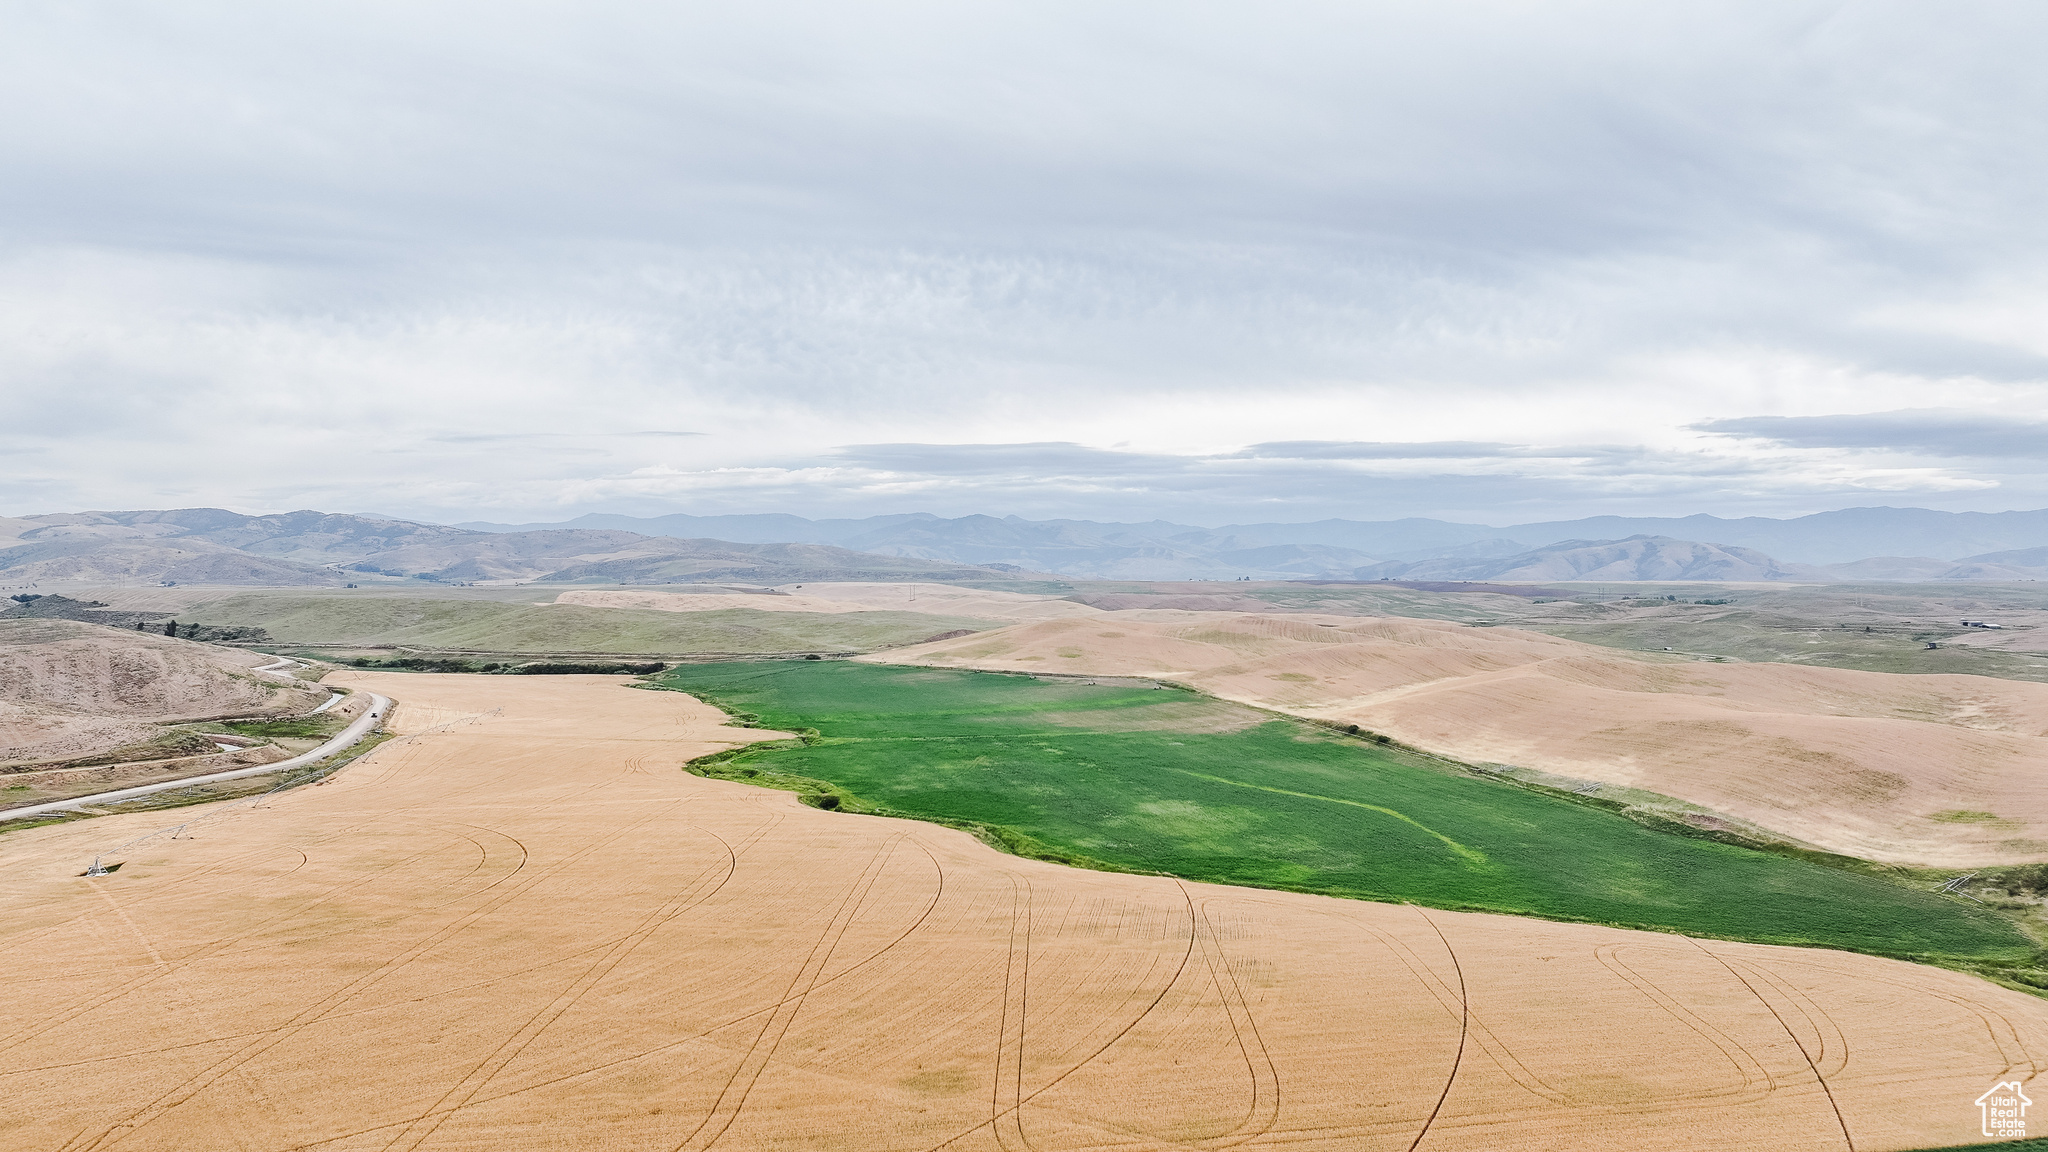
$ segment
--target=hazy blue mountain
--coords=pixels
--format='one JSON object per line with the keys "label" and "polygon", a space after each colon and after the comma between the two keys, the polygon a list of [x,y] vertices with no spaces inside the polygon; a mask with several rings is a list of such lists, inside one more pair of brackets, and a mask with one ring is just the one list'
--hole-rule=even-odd
{"label": "hazy blue mountain", "polygon": [[[975,515],[950,518],[921,513],[817,520],[786,514],[639,517],[593,513],[562,524],[451,526],[310,510],[261,516],[204,508],[56,514],[0,520],[0,576],[19,579],[331,584],[341,572],[453,581],[536,579],[574,570],[578,579],[665,580],[696,570],[784,572],[793,564],[818,563],[821,571],[933,575],[971,565],[1113,580],[1402,578],[1423,580],[1668,579],[2004,580],[2041,578],[2048,567],[2048,510],[1990,514],[1883,508],[1849,509],[1796,518],[1602,517],[1495,527],[1422,518],[1196,526],[1161,520],[1133,523]],[[746,551],[769,545],[827,546],[866,556],[764,556]],[[1607,558],[1581,552],[1650,539]]]}
{"label": "hazy blue mountain", "polygon": [[1607,517],[1518,525],[1503,529],[1500,534],[1542,545],[1564,538],[1616,538],[1638,534],[1654,534],[1758,549],[1783,561],[1810,564],[1841,563],[1879,556],[1916,556],[1953,560],[1988,552],[2048,545],[2048,509],[1995,513],[1956,513],[1910,508],[1873,507],[1838,510],[1783,520],[1758,517],[1726,519],[1703,514],[1679,518]]}
{"label": "hazy blue mountain", "polygon": [[1620,540],[1570,540],[1508,557],[1394,562],[1360,568],[1356,575],[1363,579],[1394,578],[1404,580],[1435,581],[1455,580],[1536,583],[1559,581],[1776,581],[1826,579],[1828,574],[1805,565],[1786,565],[1756,550],[1657,536],[1639,535]]}
{"label": "hazy blue mountain", "polygon": [[353,560],[390,549],[471,535],[456,527],[358,515],[302,510],[288,513],[252,516],[211,507],[165,510],[97,511],[24,517],[42,526],[19,533],[20,540],[50,542],[60,539],[166,539],[203,540],[248,553],[316,565]]}
{"label": "hazy blue mountain", "polygon": [[1000,578],[1000,573],[947,560],[859,552],[835,546],[771,541],[763,543],[651,535],[617,528],[545,529],[527,532],[497,533],[371,517],[310,511],[253,517],[217,508],[65,513],[0,520],[0,582],[12,586],[53,583],[321,586],[412,579],[441,582],[518,581],[665,583],[688,579],[778,582],[805,580],[951,580]]}
{"label": "hazy blue mountain", "polygon": [[834,519],[814,520],[788,514],[756,514],[700,516],[679,513],[654,517],[639,517],[611,514],[591,514],[560,522],[513,524],[468,521],[453,527],[494,533],[563,529],[605,529],[631,531],[647,535],[692,539],[711,538],[743,543],[819,543],[836,544],[856,536],[909,521],[936,521],[941,518],[923,513],[878,516],[861,519]]}
{"label": "hazy blue mountain", "polygon": [[2048,568],[2048,546],[2043,546],[1962,557],[1963,562],[1995,564],[2027,568]]}
{"label": "hazy blue mountain", "polygon": [[1215,539],[1220,547],[1251,548],[1278,544],[1309,544],[1350,549],[1387,559],[1408,555],[1447,555],[1457,548],[1492,541],[1502,542],[1513,552],[1547,542],[1524,537],[1513,530],[1419,518],[1375,522],[1332,519],[1300,524],[1234,524],[1211,530],[1193,528],[1177,539],[1189,545]]}
{"label": "hazy blue mountain", "polygon": [[[655,535],[700,536],[755,542],[829,543],[873,553],[970,564],[1001,563],[1079,577],[1135,579],[1336,576],[1344,569],[1439,560],[1483,561],[1514,556],[1568,542],[1650,536],[1756,551],[1779,565],[1838,565],[1882,556],[1953,562],[1987,553],[2048,546],[2048,509],[2005,513],[1951,513],[1922,509],[1858,508],[1793,518],[1649,517],[1607,516],[1496,527],[1420,518],[1379,521],[1332,519],[1300,524],[1256,523],[1207,528],[1164,521],[1123,523],[982,516],[948,518],[919,514],[814,521],[790,515],[633,517],[587,516],[558,525],[465,524],[460,527],[489,531],[607,527]],[[1877,571],[1927,572],[1927,564],[1893,564],[1837,577],[1870,580]],[[2021,568],[1992,560],[1974,569],[1987,574]],[[1329,551],[1287,553],[1285,547]]]}
{"label": "hazy blue mountain", "polygon": [[949,580],[998,578],[998,573],[952,562],[865,553],[829,545],[737,542],[698,538],[657,537],[618,529],[579,528],[505,533],[465,532],[461,537],[382,552],[351,566],[350,571],[447,582],[536,581],[555,583],[664,583],[698,581],[739,581],[771,584],[807,580]]}

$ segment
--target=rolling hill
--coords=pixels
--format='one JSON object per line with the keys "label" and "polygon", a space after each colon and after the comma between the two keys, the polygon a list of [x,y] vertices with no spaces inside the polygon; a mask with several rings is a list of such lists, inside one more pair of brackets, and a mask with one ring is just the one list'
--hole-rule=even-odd
{"label": "rolling hill", "polygon": [[327,695],[251,673],[250,668],[271,662],[269,657],[133,631],[67,620],[23,618],[0,621],[0,761],[36,761],[85,756],[150,739],[163,723],[209,717],[307,711]]}
{"label": "rolling hill", "polygon": [[[511,525],[476,522],[461,527],[493,531],[573,527],[623,529],[655,535],[706,536],[749,542],[785,541],[829,543],[857,549],[978,563],[995,560],[1071,575],[1114,578],[1120,564],[1144,552],[1207,560],[1219,554],[1295,544],[1340,550],[1368,557],[1350,565],[1459,556],[1505,556],[1578,540],[1615,540],[1641,535],[1707,542],[1763,552],[1787,564],[1828,565],[1881,556],[1916,556],[1950,561],[1979,560],[1987,553],[2048,546],[2048,509],[1991,513],[1882,508],[1840,509],[1793,518],[1692,516],[1676,517],[1603,516],[1497,527],[1420,518],[1379,521],[1331,519],[1307,523],[1250,523],[1208,528],[1162,521],[1123,523],[974,516],[950,519],[924,514],[814,520],[789,515],[665,516],[645,518],[597,513],[562,523]],[[1191,565],[1172,572],[1172,578],[1217,575]],[[1164,578],[1160,574],[1132,568],[1127,578]],[[1241,568],[1222,575],[1254,574]]]}
{"label": "rolling hill", "polygon": [[[0,587],[152,583],[311,587],[401,579],[463,584],[525,582],[639,584],[722,581],[774,584],[813,580],[984,580],[1044,573],[1085,580],[1735,581],[1905,582],[2037,580],[2048,574],[2048,512],[1969,516],[1914,509],[1861,509],[1790,520],[1608,517],[1499,528],[1422,519],[1233,525],[1212,529],[1167,522],[1115,523],[976,515],[947,519],[923,514],[815,521],[789,515],[637,518],[596,514],[557,525],[438,525],[311,511],[252,517],[215,508],[160,511],[92,512],[0,519]],[[1926,545],[1920,555],[1900,554],[1908,545]]]}
{"label": "rolling hill", "polygon": [[991,570],[949,561],[865,553],[829,545],[763,544],[650,536],[621,530],[575,529],[496,533],[359,516],[306,511],[274,516],[245,516],[216,508],[167,511],[60,514],[0,520],[0,586],[184,584],[285,587],[336,587],[378,577],[448,583],[551,581],[567,583],[666,583],[697,580],[730,580],[770,584],[805,580],[989,580]]}
{"label": "rolling hill", "polygon": [[1831,851],[1876,860],[1962,866],[2048,859],[2048,786],[2033,769],[2048,756],[2048,686],[1963,675],[1904,676],[1799,665],[1718,663],[1671,655],[1631,654],[1510,628],[1478,628],[1437,621],[1288,614],[1232,615],[1152,610],[1030,623],[862,659],[949,667],[1090,676],[1141,675],[1186,683],[1220,697],[1311,718],[1354,724],[1469,762],[1512,765],[1608,787],[1673,797]]}
{"label": "rolling hill", "polygon": [[1513,582],[1588,581],[1693,581],[1756,582],[1831,578],[1828,572],[1808,566],[1788,566],[1752,549],[1641,535],[1622,540],[1574,540],[1506,557],[1436,559],[1405,563],[1396,562],[1362,567],[1354,574],[1361,579],[1395,578],[1422,581],[1471,580]]}

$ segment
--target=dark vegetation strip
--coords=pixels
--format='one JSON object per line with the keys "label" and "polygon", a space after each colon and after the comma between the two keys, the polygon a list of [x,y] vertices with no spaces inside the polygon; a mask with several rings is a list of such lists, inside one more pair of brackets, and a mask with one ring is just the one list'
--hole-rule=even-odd
{"label": "dark vegetation strip", "polygon": [[[2034,960],[2034,944],[1997,912],[1893,881],[1877,866],[1827,867],[1846,858],[1797,859],[1703,837],[1687,826],[1656,827],[1599,804],[1574,802],[1543,790],[1449,770],[1442,761],[1315,724],[1271,717],[1180,690],[1045,683],[1022,676],[846,663],[789,661],[684,666],[663,673],[656,683],[706,698],[752,726],[796,732],[800,740],[735,750],[692,762],[699,773],[798,791],[817,807],[920,818],[960,827],[1017,854],[1106,870],[1167,874],[1195,880],[1672,931],[1715,938],[1820,946],[2002,969]],[[1239,712],[1240,730],[1205,733],[1146,726],[1147,711],[1163,703]]]}
{"label": "dark vegetation strip", "polygon": [[1990,1152],[1995,1148],[2000,1152],[2048,1152],[2048,1136],[2035,1136],[2026,1140],[1994,1140],[1989,1144],[1945,1144],[1936,1148],[1920,1148],[1914,1152]]}

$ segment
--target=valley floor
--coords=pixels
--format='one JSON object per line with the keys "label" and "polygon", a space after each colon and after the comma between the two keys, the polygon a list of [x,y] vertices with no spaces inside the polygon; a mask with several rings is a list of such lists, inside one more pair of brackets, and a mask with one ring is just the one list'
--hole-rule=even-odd
{"label": "valley floor", "polygon": [[[776,733],[741,730],[684,694],[628,690],[619,677],[474,677],[340,673],[337,682],[398,697],[396,740],[328,782],[206,820],[185,810],[189,838],[148,838],[163,816],[121,816],[0,836],[0,1092],[0,1145],[55,1149],[1016,1149],[1322,1148],[1341,1149],[1911,1149],[1977,1139],[1977,1096],[1999,1079],[2029,1079],[2048,1066],[2048,1003],[1951,972],[1862,956],[1082,871],[1005,856],[945,827],[806,809],[790,795],[681,773],[683,760]],[[124,865],[109,876],[78,875],[101,854]]]}

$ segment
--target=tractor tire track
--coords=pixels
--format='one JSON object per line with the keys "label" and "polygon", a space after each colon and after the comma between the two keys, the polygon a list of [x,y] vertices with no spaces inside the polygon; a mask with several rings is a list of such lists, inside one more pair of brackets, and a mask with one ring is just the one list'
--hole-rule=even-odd
{"label": "tractor tire track", "polygon": [[1719,963],[1749,990],[1756,999],[1766,1007],[1801,1054],[1826,1100],[1842,1134],[1847,1152],[1855,1152],[1855,1145],[1841,1108],[1821,1071],[1814,1054],[1808,1051],[1804,1042],[1776,1006],[1767,998],[1728,960],[1691,937],[1682,937]]}
{"label": "tractor tire track", "polygon": [[802,1008],[804,1000],[815,987],[835,947],[851,925],[897,847],[908,835],[900,832],[884,842],[844,896],[828,924],[793,977],[786,992],[730,1076],[710,1111],[692,1132],[675,1146],[675,1152],[700,1152],[716,1143],[736,1120],[754,1086]]}
{"label": "tractor tire track", "polygon": [[[0,1053],[4,1053],[105,1006],[143,990],[164,977],[208,960],[235,954],[234,948],[256,936],[273,931],[311,912],[330,900],[361,889],[361,881],[344,881],[336,883],[308,902],[261,922],[242,933],[217,939],[94,997],[64,1009],[0,1040]],[[422,849],[392,865],[387,871],[400,869],[437,850],[437,846]],[[519,844],[522,854],[521,863],[502,880],[517,872],[525,863],[525,847]]]}
{"label": "tractor tire track", "polygon": [[1595,959],[1629,984],[1666,1014],[1706,1040],[1726,1057],[1742,1081],[1738,1087],[1716,1091],[1699,1091],[1687,1093],[1691,1099],[1718,1099],[1730,1102],[1747,1102],[1766,1097],[1777,1088],[1775,1078],[1753,1052],[1736,1039],[1688,1009],[1655,981],[1632,968],[1618,954],[1624,945],[1610,942],[1594,949]]}
{"label": "tractor tire track", "polygon": [[1439,926],[1418,906],[1413,906],[1438,936],[1451,960],[1458,980],[1458,989],[1461,1008],[1460,1015],[1461,1022],[1459,1044],[1441,1093],[1429,1116],[1408,1146],[1408,1152],[1415,1152],[1427,1135],[1440,1114],[1458,1075],[1470,1033],[1471,1018],[1469,993],[1459,959]]}
{"label": "tractor tire track", "polygon": [[1207,930],[1202,935],[1204,958],[1223,1007],[1251,1084],[1252,1099],[1244,1120],[1232,1131],[1212,1139],[1190,1142],[1195,1147],[1205,1149],[1228,1149],[1268,1133],[1277,1125],[1280,1107],[1280,1087],[1278,1071],[1258,1029],[1257,1022],[1234,971],[1230,967],[1207,907],[1215,901],[1204,901],[1198,906],[1202,924]]}
{"label": "tractor tire track", "polygon": [[[518,1088],[471,1100],[463,1107],[475,1107],[562,1085],[615,1070],[633,1063],[665,1055],[735,1025],[769,1014],[793,1002],[796,996],[786,996],[776,1002],[701,1028],[690,1036],[663,1045]],[[803,994],[815,993],[885,957],[926,924],[943,894],[945,872],[929,850],[912,838],[910,842],[932,862],[938,882],[918,917],[893,939],[840,972],[820,979]],[[311,1143],[292,1146],[282,1152],[302,1152],[341,1140],[350,1140],[401,1126],[409,1121],[398,1121],[327,1137]],[[613,943],[609,942],[577,954],[587,955]],[[768,826],[781,822],[781,814],[773,814]]]}
{"label": "tractor tire track", "polygon": [[[1151,1014],[1178,983],[1186,972],[1196,946],[1195,914],[1192,901],[1182,887],[1183,898],[1187,900],[1188,934],[1186,945],[1173,974],[1161,987],[1158,993],[1124,1026],[1086,1056],[1043,1085],[1028,1094],[1023,1094],[1004,1114],[1013,1113],[1098,1058],[1127,1035]],[[936,1152],[984,1129],[993,1129],[1001,1115],[977,1124],[923,1150],[923,1152]],[[1020,1019],[1018,1049],[1022,1050],[1022,1023]]]}
{"label": "tractor tire track", "polygon": [[[1899,980],[1859,975],[1864,982],[1882,984],[1952,1004],[1975,1016],[1985,1028],[1987,1037],[2004,1065],[1998,1075],[2003,1078],[2025,1067],[2028,1083],[2048,1069],[2048,1061],[2036,1056],[2029,1048],[2018,1025],[2000,1010],[1963,995]],[[1795,956],[1772,956],[1774,965],[1795,965],[1847,977],[1846,973],[1828,964]]]}
{"label": "tractor tire track", "polygon": [[[596,840],[479,905],[387,960],[384,964],[324,996],[254,1042],[204,1068],[86,1141],[67,1143],[59,1152],[86,1152],[115,1145],[198,1094],[231,1071],[260,1056],[325,1018],[335,1007],[354,999],[541,883],[655,818],[660,813],[651,813]],[[493,883],[486,892],[510,881],[515,873]]]}
{"label": "tractor tire track", "polygon": [[386,1152],[410,1152],[432,1135],[449,1116],[469,1102],[559,1018],[573,1007],[658,929],[717,894],[737,871],[740,853],[766,832],[761,830],[739,850],[715,833],[700,826],[697,830],[717,841],[726,853],[722,867],[716,863],[693,879],[684,889],[647,914],[630,932],[618,939],[559,994],[524,1023],[417,1120],[386,1145]]}

